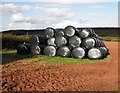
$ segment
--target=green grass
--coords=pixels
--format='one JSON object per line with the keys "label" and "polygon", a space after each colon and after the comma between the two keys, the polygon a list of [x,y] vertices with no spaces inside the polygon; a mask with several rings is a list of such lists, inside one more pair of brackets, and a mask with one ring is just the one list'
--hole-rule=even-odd
{"label": "green grass", "polygon": [[103,41],[109,41],[120,42],[120,37],[113,37],[107,36],[103,36],[99,38],[103,39]]}
{"label": "green grass", "polygon": [[22,59],[31,58],[33,56],[31,55],[21,55],[14,53],[9,53],[7,54],[2,54],[2,58],[3,60],[6,59],[12,59],[17,60]]}
{"label": "green grass", "polygon": [[8,63],[15,60],[26,59],[31,58],[33,56],[31,54],[27,55],[21,55],[17,54],[17,51],[15,50],[6,50],[6,49],[2,51],[1,50],[0,54],[2,54],[2,64]]}
{"label": "green grass", "polygon": [[107,58],[99,60],[94,60],[84,59],[70,58],[56,57],[53,58],[53,59],[47,62],[47,63],[52,64],[60,64],[58,63],[63,64],[85,64],[98,62],[105,61],[107,61]]}
{"label": "green grass", "polygon": [[1,38],[3,43],[4,42],[2,45],[2,49],[6,49],[4,48],[11,49],[16,49],[19,43],[20,44],[24,42],[28,42],[29,41],[29,37],[27,36],[18,36],[10,34],[6,34],[2,33],[1,35],[0,33],[0,40]]}
{"label": "green grass", "polygon": [[[22,62],[18,61],[21,59],[24,59],[29,60],[25,63],[33,63],[43,61],[47,61],[43,64],[85,64],[99,62],[103,61],[107,61],[109,56],[107,58],[99,60],[95,60],[83,59],[67,58],[59,57],[52,57],[44,55],[34,55],[34,56],[30,54],[28,55],[20,55],[16,53],[16,50],[3,50],[2,55],[3,64],[11,62],[15,60],[18,60],[17,62],[13,63],[13,65],[18,65]],[[37,58],[36,60],[31,60],[34,59]]]}

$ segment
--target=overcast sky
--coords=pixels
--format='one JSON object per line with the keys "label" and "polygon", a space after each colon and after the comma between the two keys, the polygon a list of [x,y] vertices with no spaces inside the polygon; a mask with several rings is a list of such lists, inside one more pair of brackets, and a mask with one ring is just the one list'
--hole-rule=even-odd
{"label": "overcast sky", "polygon": [[28,0],[20,0],[16,2],[16,0],[4,0],[4,3],[3,0],[0,4],[0,21],[1,19],[0,26],[0,31],[6,30],[9,29],[31,29],[40,28],[40,29],[48,27],[59,28],[63,28],[67,26],[68,25],[72,25],[76,27],[118,27],[118,0],[35,0]]}

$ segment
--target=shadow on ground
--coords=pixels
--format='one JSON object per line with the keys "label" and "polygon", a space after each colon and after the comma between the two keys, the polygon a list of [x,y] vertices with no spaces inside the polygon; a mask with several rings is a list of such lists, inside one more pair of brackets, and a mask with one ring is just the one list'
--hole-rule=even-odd
{"label": "shadow on ground", "polygon": [[17,60],[30,58],[34,55],[28,54],[30,55],[20,55],[16,53],[10,53],[8,54],[2,54],[2,64],[10,63],[11,62]]}

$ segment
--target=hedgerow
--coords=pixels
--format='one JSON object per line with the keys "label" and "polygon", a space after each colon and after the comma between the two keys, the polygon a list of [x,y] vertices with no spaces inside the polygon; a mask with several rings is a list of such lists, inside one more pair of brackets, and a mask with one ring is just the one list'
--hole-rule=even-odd
{"label": "hedgerow", "polygon": [[26,42],[28,42],[29,38],[28,36],[18,36],[10,34],[2,34],[1,36],[0,34],[0,39],[2,39],[2,49],[16,49],[19,43],[20,44]]}

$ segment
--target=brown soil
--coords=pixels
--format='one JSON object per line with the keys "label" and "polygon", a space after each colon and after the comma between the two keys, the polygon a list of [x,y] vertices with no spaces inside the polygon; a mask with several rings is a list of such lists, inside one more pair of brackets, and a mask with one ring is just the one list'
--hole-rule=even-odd
{"label": "brown soil", "polygon": [[32,63],[28,64],[17,65],[13,65],[13,63],[10,63],[2,65],[3,69],[4,69],[2,72],[2,90],[5,91],[116,91],[118,88],[118,43],[116,42],[105,42],[106,46],[109,48],[111,56],[110,57],[108,61],[102,62],[98,62],[90,64],[75,64],[70,65],[54,64],[41,64],[41,62]]}

